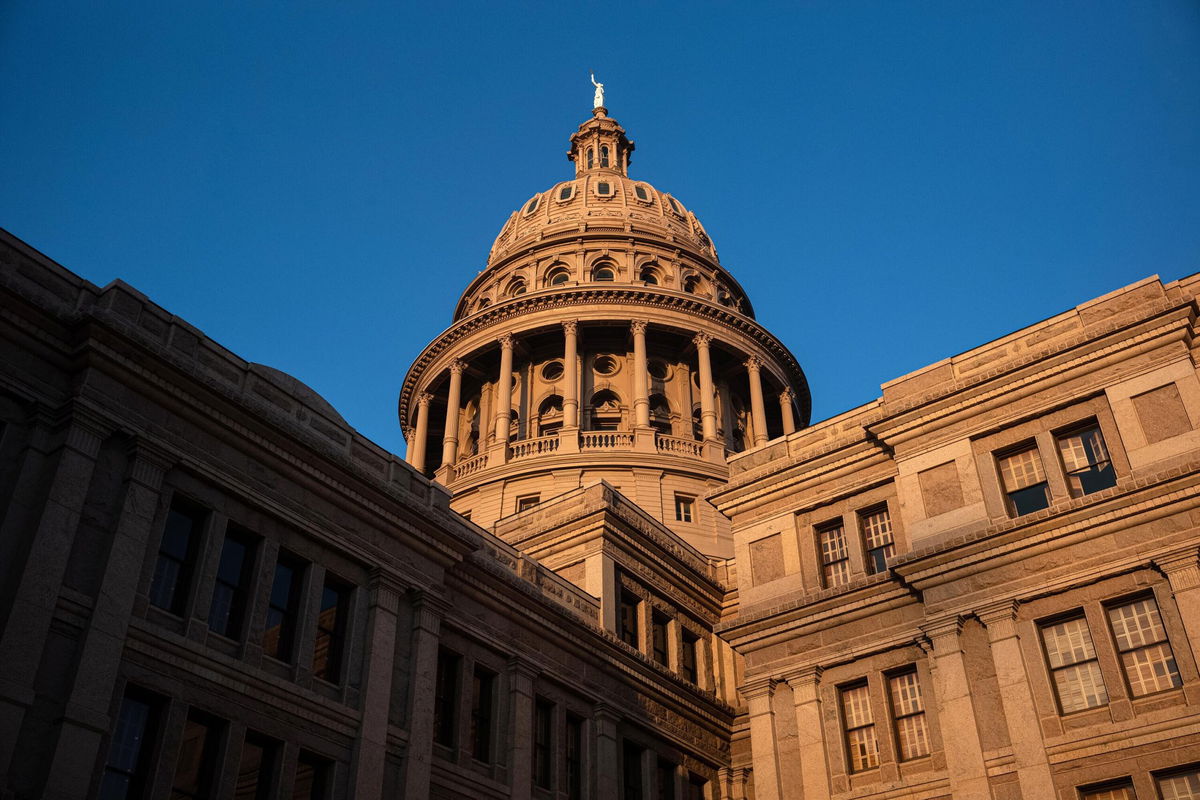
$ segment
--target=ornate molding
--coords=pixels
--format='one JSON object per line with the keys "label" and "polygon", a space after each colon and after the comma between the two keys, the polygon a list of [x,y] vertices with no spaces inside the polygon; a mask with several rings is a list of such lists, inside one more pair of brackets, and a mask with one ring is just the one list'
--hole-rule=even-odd
{"label": "ornate molding", "polygon": [[959,639],[965,618],[958,614],[954,614],[943,618],[932,620],[921,626],[921,629],[931,642],[935,655],[962,650]]}
{"label": "ornate molding", "polygon": [[786,671],[780,675],[781,679],[794,689],[798,689],[818,686],[823,670],[820,666],[814,665],[809,665]]}
{"label": "ornate molding", "polygon": [[632,320],[630,323],[631,332],[636,336],[644,336],[646,332],[648,323],[644,320]]}
{"label": "ornate molding", "polygon": [[467,362],[461,359],[456,359],[451,361],[448,367],[451,374],[461,376],[468,366]]}
{"label": "ornate molding", "polygon": [[706,348],[711,345],[712,337],[710,334],[700,332],[702,333],[696,333],[692,338],[693,345],[699,348]]}
{"label": "ornate molding", "polygon": [[790,386],[786,386],[779,394],[780,399],[782,402],[789,403],[793,401],[796,396],[794,391]]}
{"label": "ornate molding", "polygon": [[762,360],[755,356],[751,356],[743,362],[748,371],[756,374],[760,372],[762,365]]}
{"label": "ornate molding", "polygon": [[432,394],[428,392],[421,392],[416,399],[419,406],[428,407],[433,398]]}
{"label": "ornate molding", "polygon": [[570,335],[577,335],[578,325],[578,320],[566,320],[561,323],[565,334]]}
{"label": "ornate molding", "polygon": [[1194,545],[1171,553],[1153,558],[1153,564],[1167,577],[1173,592],[1178,592],[1200,586],[1200,560],[1198,556],[1197,549]]}
{"label": "ornate molding", "polygon": [[513,347],[514,341],[513,333],[505,333],[497,337],[497,342],[500,344],[501,348],[511,351]]}
{"label": "ornate molding", "polygon": [[769,699],[773,696],[776,684],[776,680],[770,676],[757,676],[757,677],[745,679],[742,684],[738,687],[738,691],[745,697],[748,702],[757,699],[764,698]]}

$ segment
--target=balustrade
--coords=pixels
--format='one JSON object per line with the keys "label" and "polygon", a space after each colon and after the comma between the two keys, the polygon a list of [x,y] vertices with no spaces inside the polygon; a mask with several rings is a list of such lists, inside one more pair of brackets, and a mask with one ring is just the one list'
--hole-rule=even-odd
{"label": "balustrade", "polygon": [[580,433],[580,450],[631,449],[634,444],[634,433],[626,431],[588,431]]}
{"label": "balustrade", "polygon": [[454,479],[459,480],[475,473],[483,469],[487,462],[487,454],[483,453],[464,460],[452,466]]}
{"label": "balustrade", "polygon": [[551,453],[558,450],[560,443],[559,434],[554,434],[515,442],[510,445],[510,458],[514,460],[531,456]]}
{"label": "balustrade", "polygon": [[694,440],[669,436],[659,433],[656,437],[656,445],[659,452],[698,457],[703,457],[703,444]]}

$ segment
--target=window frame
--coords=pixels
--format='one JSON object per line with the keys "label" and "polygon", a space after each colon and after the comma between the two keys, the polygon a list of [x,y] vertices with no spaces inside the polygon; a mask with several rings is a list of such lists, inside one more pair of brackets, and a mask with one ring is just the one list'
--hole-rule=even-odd
{"label": "window frame", "polygon": [[[1056,710],[1061,718],[1089,712],[1110,706],[1113,698],[1109,691],[1100,652],[1096,645],[1096,638],[1093,634],[1086,606],[1073,608],[1046,618],[1035,620],[1034,625],[1037,633],[1039,646]],[[1101,686],[1104,692],[1104,701],[1098,704],[1066,711],[1064,707],[1060,690],[1055,675],[1059,672],[1076,667],[1084,663],[1095,663]],[[1091,644],[1092,656],[1055,667],[1052,664],[1050,652],[1047,644],[1045,632],[1048,628],[1076,620],[1082,620]]]}
{"label": "window frame", "polygon": [[[147,594],[150,603],[154,608],[181,618],[186,618],[191,602],[192,591],[211,513],[206,506],[180,493],[174,493],[172,497],[160,530],[159,545]],[[182,560],[164,549],[172,518],[176,514],[189,519],[192,523]],[[164,558],[178,567],[171,591],[171,599],[169,605],[162,605],[156,602],[156,595],[161,589],[159,581],[161,568]]]}
{"label": "window frame", "polygon": [[[837,685],[838,713],[846,770],[849,775],[861,774],[879,768],[881,764],[878,730],[872,703],[870,682],[867,677]],[[851,734],[860,730],[871,730],[871,739],[874,745],[874,764],[855,768]],[[846,708],[846,698],[848,693],[863,690],[865,698],[865,707],[871,717],[869,722],[851,727]]]}
{"label": "window frame", "polygon": [[[915,663],[910,665],[883,672],[884,684],[894,746],[893,750],[897,763],[905,764],[931,757],[933,751],[932,742],[932,734],[926,701],[926,697],[920,671]],[[894,681],[911,675],[914,678],[921,706],[917,711],[901,713],[895,704],[895,695],[892,688]],[[901,720],[917,718],[921,719],[924,741],[926,749],[924,753],[905,757],[903,744],[904,740],[900,732]]]}
{"label": "window frame", "polygon": [[674,493],[675,522],[691,523],[695,523],[698,516],[696,512],[696,497],[683,493]]}
{"label": "window frame", "polygon": [[[313,642],[313,658],[312,671],[313,677],[339,686],[345,678],[345,664],[347,652],[346,643],[355,586],[327,571],[322,582],[320,600],[317,607],[316,630]],[[322,627],[321,616],[327,610],[324,606],[326,593],[331,590],[337,595],[333,626],[328,628]],[[320,642],[323,634],[329,638],[329,652],[324,663],[326,667],[323,674],[318,669],[316,660]]]}
{"label": "window frame", "polygon": [[[818,560],[818,573],[822,589],[830,589],[848,585],[852,581],[853,575],[849,538],[846,533],[845,521],[841,516],[813,526],[813,532]],[[826,560],[826,549],[823,542],[823,536],[836,530],[840,533],[842,551],[843,555],[838,559]],[[835,583],[830,580],[830,574],[827,569],[836,565],[842,565],[844,569],[844,578]]]}
{"label": "window frame", "polygon": [[[1036,439],[1026,439],[1017,444],[996,452],[993,456],[1000,483],[1000,487],[1005,509],[1009,517],[1015,519],[1048,509],[1054,502],[1054,495],[1051,489],[1049,473],[1046,466],[1046,460]],[[1004,465],[1007,460],[1026,453],[1033,453],[1037,461],[1042,480],[1011,490],[1006,485],[1004,474]],[[1013,497],[1014,494],[1029,492],[1036,487],[1042,487],[1045,501],[1045,506],[1020,512]]]}
{"label": "window frame", "polygon": [[[1057,458],[1057,466],[1061,469],[1068,493],[1071,498],[1080,498],[1106,490],[1117,485],[1118,477],[1111,449],[1098,420],[1093,417],[1052,432]],[[1093,468],[1101,463],[1106,464],[1111,474],[1111,484],[1089,491],[1084,490],[1081,481],[1078,493],[1071,482],[1080,469],[1072,470],[1068,469],[1061,446],[1062,442],[1074,436],[1081,435],[1093,429],[1098,433],[1101,445],[1107,457],[1103,462],[1089,462],[1089,468]]]}
{"label": "window frame", "polygon": [[[245,637],[251,602],[253,598],[257,564],[262,548],[262,537],[230,520],[226,526],[217,557],[217,569],[213,579],[213,586],[208,613],[208,627],[210,632],[227,639],[240,642]],[[244,548],[237,584],[230,584],[221,574],[226,545],[231,539],[240,543]],[[229,607],[223,627],[218,629],[213,615],[217,612],[216,599],[220,587],[224,587],[231,593]]]}
{"label": "window frame", "polygon": [[[1156,595],[1153,591],[1145,591],[1130,595],[1113,598],[1100,603],[1109,637],[1109,642],[1113,648],[1126,692],[1130,700],[1139,700],[1183,689],[1183,676],[1179,666],[1179,660],[1172,645],[1169,631]],[[1124,658],[1125,654],[1160,646],[1165,645],[1174,668],[1174,672],[1177,683],[1172,686],[1141,694],[1136,694]],[[1144,601],[1152,602],[1162,633],[1162,638],[1156,641],[1122,650],[1111,616],[1113,610],[1126,607]]]}
{"label": "window frame", "polygon": [[[867,574],[878,574],[887,571],[887,560],[895,556],[896,552],[896,533],[891,518],[889,505],[885,502],[857,509],[855,513],[862,545],[864,566]],[[885,544],[871,549],[869,536],[874,536],[868,530],[868,519],[883,514],[886,523],[888,540]],[[877,564],[872,555],[879,550],[885,551],[882,562]]]}

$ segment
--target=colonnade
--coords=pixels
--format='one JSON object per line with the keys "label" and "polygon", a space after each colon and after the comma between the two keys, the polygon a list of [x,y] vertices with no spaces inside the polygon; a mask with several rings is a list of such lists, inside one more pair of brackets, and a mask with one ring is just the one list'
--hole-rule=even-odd
{"label": "colonnade", "polygon": [[[650,430],[650,388],[646,339],[648,321],[634,320],[629,323],[633,342],[633,405],[635,430]],[[563,433],[579,430],[578,321],[563,321]],[[711,350],[712,335],[698,332],[691,338],[697,354],[703,442],[719,442]],[[501,399],[511,397],[514,350],[513,334],[504,334],[497,339],[500,346],[500,363],[495,393],[493,425],[496,446],[507,448],[510,438],[511,406]],[[462,392],[462,377],[468,363],[457,358],[448,365],[449,382],[442,448],[442,465],[449,465],[457,462],[460,442],[459,426]],[[763,360],[751,354],[744,362],[749,383],[755,448],[764,444],[769,440],[761,373]],[[433,397],[428,391],[416,395],[417,410],[415,424],[405,432],[409,445],[406,459],[417,470],[424,471],[429,429],[429,406]],[[793,408],[795,393],[786,386],[778,395],[784,435],[796,430]]]}

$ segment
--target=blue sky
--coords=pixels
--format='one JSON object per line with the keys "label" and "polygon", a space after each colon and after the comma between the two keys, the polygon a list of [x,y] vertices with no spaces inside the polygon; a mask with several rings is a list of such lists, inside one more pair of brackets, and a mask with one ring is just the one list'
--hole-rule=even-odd
{"label": "blue sky", "polygon": [[728,267],[752,296],[759,320],[791,347],[808,374],[817,420],[877,397],[879,384],[1154,273],[1170,280],[1200,270],[1200,4],[1193,2],[1037,2],[404,4],[392,2],[55,2],[7,0],[0,11],[0,225],[98,285],[121,277],[243,357],[290,372],[329,399],[355,427],[389,449],[403,452],[395,402],[407,365],[448,323],[458,295],[480,268],[505,217],[528,197],[571,175],[566,138],[590,112],[589,68],[606,84],[609,109],[637,142],[632,174],[676,195],[701,217]]}

